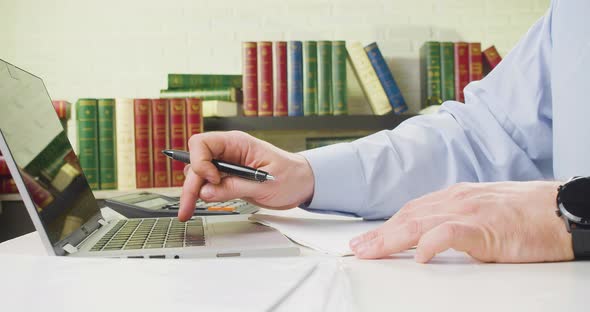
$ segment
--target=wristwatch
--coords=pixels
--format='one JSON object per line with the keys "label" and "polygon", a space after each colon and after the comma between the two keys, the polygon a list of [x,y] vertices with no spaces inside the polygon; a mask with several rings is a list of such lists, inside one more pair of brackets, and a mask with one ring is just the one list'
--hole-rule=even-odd
{"label": "wristwatch", "polygon": [[566,225],[567,231],[572,234],[573,253],[576,259],[590,259],[590,177],[574,177],[558,188],[557,203],[557,209],[556,214],[564,220]]}

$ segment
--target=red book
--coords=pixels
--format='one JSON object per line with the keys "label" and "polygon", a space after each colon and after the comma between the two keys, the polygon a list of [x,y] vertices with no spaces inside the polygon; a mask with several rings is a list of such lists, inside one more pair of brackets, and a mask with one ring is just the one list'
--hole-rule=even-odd
{"label": "red book", "polygon": [[0,176],[10,176],[10,172],[7,165],[6,161],[4,157],[0,155]]}
{"label": "red book", "polygon": [[275,66],[275,73],[274,108],[274,116],[288,116],[288,109],[287,102],[288,104],[287,77],[287,43],[283,41],[279,42],[275,42],[274,46]]}
{"label": "red book", "polygon": [[171,187],[170,174],[170,160],[162,152],[162,150],[168,149],[169,125],[169,115],[168,100],[164,99],[153,99],[151,102],[152,126],[152,157],[153,179],[154,187]]}
{"label": "red book", "polygon": [[53,202],[55,198],[49,191],[48,189],[43,186],[36,180],[24,171],[21,171],[21,175],[24,183],[33,201],[36,205],[39,212]]}
{"label": "red book", "polygon": [[134,110],[135,132],[135,151],[136,173],[136,188],[148,188],[153,187],[153,182],[152,175],[153,173],[151,157],[151,124],[152,126],[151,118],[150,99],[134,99]]}
{"label": "red book", "polygon": [[[182,98],[169,99],[170,115],[170,148],[174,150],[187,150],[186,123],[186,99]],[[182,186],[184,182],[184,170],[185,164],[179,161],[171,161],[171,182],[172,186]]]}
{"label": "red book", "polygon": [[482,52],[484,59],[486,62],[489,68],[492,69],[496,67],[500,62],[502,59],[495,47],[493,45],[486,49]]}
{"label": "red book", "polygon": [[468,44],[464,42],[457,42],[454,47],[455,69],[455,93],[456,101],[464,102],[464,95],[463,90],[469,82],[469,71],[468,48]]}
{"label": "red book", "polygon": [[4,177],[0,177],[0,194],[7,194],[18,193],[18,190],[16,186],[15,182],[11,177],[7,177],[3,176]]}
{"label": "red book", "polygon": [[60,120],[67,120],[69,117],[69,112],[71,104],[69,102],[62,100],[53,100],[52,103],[57,114]]}
{"label": "red book", "polygon": [[272,42],[258,42],[258,85],[259,89],[258,94],[258,116],[273,116],[273,65]]}
{"label": "red book", "polygon": [[257,72],[258,68],[257,65],[257,42],[243,42],[243,92],[244,114],[246,116],[258,116],[258,99]]}
{"label": "red book", "polygon": [[187,143],[192,135],[196,134],[203,133],[204,129],[203,128],[202,105],[202,100],[198,98],[186,98],[187,103],[186,106],[187,112],[186,117]]}
{"label": "red book", "polygon": [[468,46],[469,71],[469,81],[475,81],[483,79],[483,67],[482,60],[481,43],[469,43]]}

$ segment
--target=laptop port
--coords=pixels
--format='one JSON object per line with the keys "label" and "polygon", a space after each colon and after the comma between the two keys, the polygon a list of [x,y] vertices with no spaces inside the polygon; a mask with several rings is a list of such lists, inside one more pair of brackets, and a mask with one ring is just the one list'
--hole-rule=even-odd
{"label": "laptop port", "polygon": [[165,255],[150,255],[149,258],[152,259],[164,259],[166,258]]}
{"label": "laptop port", "polygon": [[141,258],[145,258],[142,256],[129,256],[126,258],[136,258],[140,259]]}

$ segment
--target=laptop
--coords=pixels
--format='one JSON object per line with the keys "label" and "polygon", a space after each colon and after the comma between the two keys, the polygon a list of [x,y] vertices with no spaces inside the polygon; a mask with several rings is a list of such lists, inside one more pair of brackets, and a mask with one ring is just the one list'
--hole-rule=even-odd
{"label": "laptop", "polygon": [[0,59],[0,150],[3,154],[33,223],[49,255],[85,257],[172,258],[262,256],[293,256],[299,254],[299,248],[275,229],[249,221],[246,216],[196,216],[186,222],[180,222],[174,217],[128,219],[116,213],[102,213],[79,164],[78,158],[75,154],[55,111],[42,79]]}

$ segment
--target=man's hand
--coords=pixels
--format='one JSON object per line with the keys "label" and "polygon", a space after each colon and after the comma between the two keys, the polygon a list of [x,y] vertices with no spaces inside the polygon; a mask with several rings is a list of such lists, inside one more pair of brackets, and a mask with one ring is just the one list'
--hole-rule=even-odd
{"label": "man's hand", "polygon": [[[185,168],[186,178],[183,187],[178,216],[181,221],[189,220],[192,216],[196,200],[200,198],[206,201],[223,201],[237,198],[241,198],[259,206],[280,209],[292,208],[310,200],[313,194],[314,184],[313,171],[303,156],[284,151],[266,142],[257,139],[245,133],[237,131],[228,132],[210,132],[192,136],[189,141],[191,164]],[[261,183],[231,176],[222,178],[216,167],[211,163],[211,159],[218,159],[263,170],[273,175],[276,180]]]}
{"label": "man's hand", "polygon": [[498,183],[461,183],[444,190],[429,194],[410,202],[378,229],[359,236],[350,242],[351,248],[357,257],[367,259],[384,257],[417,246],[415,260],[422,263],[427,262],[437,254],[450,248],[467,253],[478,260],[486,262],[507,262],[511,263],[573,260],[573,254],[571,236],[566,230],[563,220],[555,215],[558,182],[500,182]]}

